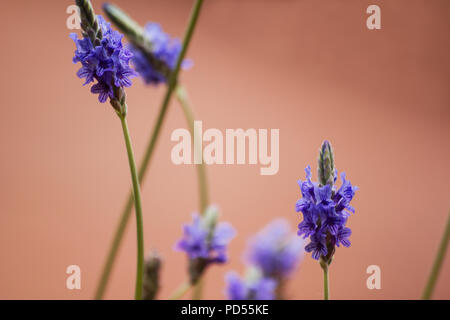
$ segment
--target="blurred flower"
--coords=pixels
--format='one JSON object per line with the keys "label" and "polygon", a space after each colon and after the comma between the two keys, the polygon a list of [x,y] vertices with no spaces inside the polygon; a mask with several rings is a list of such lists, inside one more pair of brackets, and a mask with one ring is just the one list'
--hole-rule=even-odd
{"label": "blurred flower", "polygon": [[155,299],[160,287],[159,282],[160,271],[162,262],[160,257],[157,251],[152,251],[149,255],[145,260],[144,266],[143,289],[143,297],[142,295],[143,300],[151,300]]}
{"label": "blurred flower", "polygon": [[183,238],[177,243],[176,248],[187,253],[190,260],[190,268],[191,282],[195,283],[208,265],[212,263],[225,263],[227,260],[227,247],[232,238],[235,236],[235,231],[229,223],[221,223],[217,224],[217,211],[213,206],[206,210],[204,217],[194,213],[192,224],[185,225]]}
{"label": "blurred flower", "polygon": [[357,187],[351,185],[350,181],[346,180],[345,174],[341,173],[342,185],[337,191],[334,185],[337,173],[334,168],[333,157],[331,146],[326,140],[321,149],[321,153],[319,157],[319,174],[321,183],[311,182],[311,169],[309,165],[306,169],[306,181],[298,181],[302,194],[302,198],[296,202],[296,211],[303,213],[303,220],[298,226],[298,235],[310,238],[310,243],[304,248],[308,252],[312,252],[312,257],[317,260],[321,258],[328,264],[330,263],[335,250],[335,246],[343,245],[347,247],[350,246],[350,240],[348,239],[351,234],[351,229],[346,226],[348,216],[356,211],[349,205],[357,189]]}
{"label": "blurred flower", "polygon": [[87,32],[83,32],[83,38],[80,40],[74,32],[70,36],[76,44],[76,49],[73,61],[75,63],[80,62],[82,66],[77,73],[77,77],[86,79],[84,85],[97,81],[91,88],[91,92],[99,95],[98,99],[102,104],[109,98],[113,99],[118,98],[114,89],[119,88],[128,87],[132,85],[130,78],[136,75],[135,71],[128,65],[132,55],[131,51],[124,47],[121,42],[123,37],[120,33],[111,29],[110,24],[105,21],[101,15],[96,16],[101,33],[98,33],[97,38],[89,37]]}
{"label": "blurred flower", "polygon": [[248,260],[255,266],[259,267],[265,276],[280,279],[288,276],[292,273],[303,258],[304,250],[304,240],[300,239],[290,232],[289,224],[283,219],[273,221],[251,239],[247,253]]}
{"label": "blurred flower", "polygon": [[[147,23],[144,29],[144,37],[150,44],[150,52],[145,52],[143,48],[140,48],[130,43],[130,48],[134,54],[132,62],[136,70],[144,80],[146,84],[158,84],[167,81],[169,74],[175,67],[177,60],[182,48],[181,43],[179,39],[171,39],[169,35],[164,32],[158,23]],[[188,59],[182,62],[182,68],[189,68],[191,63]]]}
{"label": "blurred flower", "polygon": [[237,273],[231,272],[226,275],[227,286],[226,291],[227,298],[231,300],[273,300],[275,296],[275,290],[277,285],[276,281],[270,278],[265,278],[262,274],[255,269],[251,269],[245,280],[241,279]]}

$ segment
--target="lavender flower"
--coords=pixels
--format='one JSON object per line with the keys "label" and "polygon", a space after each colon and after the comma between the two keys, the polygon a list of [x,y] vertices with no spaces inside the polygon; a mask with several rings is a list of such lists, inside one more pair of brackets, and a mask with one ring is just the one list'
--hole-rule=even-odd
{"label": "lavender flower", "polygon": [[[172,40],[169,35],[162,30],[161,26],[157,23],[147,23],[144,29],[144,37],[150,44],[149,53],[145,49],[130,43],[130,48],[134,54],[132,62],[136,70],[143,79],[146,84],[152,84],[156,85],[167,81],[167,79],[170,73],[175,67],[177,60],[182,48],[180,40],[176,38]],[[182,64],[182,68],[189,68],[191,64],[190,60],[185,60]]]}
{"label": "lavender flower", "polygon": [[351,213],[355,212],[354,208],[349,205],[354,196],[355,192],[358,188],[351,185],[350,181],[346,180],[345,174],[341,173],[342,185],[337,191],[334,185],[336,181],[337,172],[334,168],[334,162],[332,149],[328,141],[325,141],[321,149],[319,160],[319,173],[320,183],[311,182],[311,169],[309,165],[306,169],[306,181],[298,181],[302,194],[302,198],[296,202],[296,211],[303,213],[303,220],[298,226],[298,235],[310,238],[310,243],[304,248],[308,252],[312,252],[312,257],[317,260],[320,258],[322,263],[330,264],[335,251],[335,247],[342,245],[346,247],[350,246],[350,240],[348,239],[351,234],[351,229],[346,226],[347,220]]}
{"label": "lavender flower", "polygon": [[216,208],[212,207],[207,209],[203,217],[194,213],[192,224],[184,226],[184,237],[176,244],[176,249],[186,252],[189,258],[190,264],[190,269],[191,283],[195,284],[207,266],[213,263],[224,264],[227,260],[227,247],[232,238],[235,236],[235,231],[229,223],[221,223],[217,224],[217,220],[218,214]]}
{"label": "lavender flower", "polygon": [[227,298],[230,300],[273,300],[275,297],[275,290],[277,285],[275,280],[268,278],[263,277],[262,274],[255,269],[251,269],[245,280],[241,279],[237,273],[233,272],[228,273],[226,277],[227,286],[226,291]]}
{"label": "lavender flower", "polygon": [[78,39],[77,35],[73,32],[70,36],[76,44],[76,48],[75,55],[73,59],[74,63],[80,62],[82,66],[77,73],[77,77],[86,79],[84,85],[97,81],[92,87],[91,92],[98,95],[99,102],[104,103],[109,97],[113,105],[117,110],[119,104],[123,104],[124,94],[122,88],[132,86],[131,78],[137,75],[135,71],[128,65],[133,55],[127,48],[123,47],[122,42],[123,35],[118,32],[111,29],[110,23],[107,23],[102,16],[98,15],[96,24],[99,29],[96,36],[89,36],[91,30],[85,27],[82,39]]}
{"label": "lavender flower", "polygon": [[261,269],[265,277],[272,277],[281,280],[291,274],[299,264],[303,257],[304,240],[297,237],[291,232],[288,223],[284,220],[279,219],[272,222],[260,232],[251,240],[247,254],[248,260],[255,266]]}

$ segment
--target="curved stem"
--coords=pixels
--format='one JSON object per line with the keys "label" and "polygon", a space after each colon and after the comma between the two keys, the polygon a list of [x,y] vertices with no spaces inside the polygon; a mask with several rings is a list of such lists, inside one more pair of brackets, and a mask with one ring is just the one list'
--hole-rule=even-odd
{"label": "curved stem", "polygon": [[445,256],[447,249],[450,236],[450,213],[447,218],[447,222],[445,230],[434,262],[428,281],[423,294],[422,299],[429,300],[432,296],[433,291]]}
{"label": "curved stem", "polygon": [[[197,171],[199,187],[199,208],[201,213],[203,215],[209,204],[208,186],[207,181],[206,170],[204,162],[197,165]],[[194,139],[194,124],[195,118],[187,96],[186,90],[182,86],[178,85],[176,89],[176,96],[182,107],[186,120],[188,124],[192,139]],[[200,149],[199,152],[203,152]],[[194,151],[197,152],[198,150]]]}
{"label": "curved stem", "polygon": [[187,292],[191,287],[191,286],[189,282],[185,282],[169,297],[169,300],[178,300],[182,298]]}
{"label": "curved stem", "polygon": [[131,175],[133,188],[133,193],[135,202],[137,237],[137,271],[136,276],[135,299],[139,301],[142,297],[142,285],[143,281],[144,259],[143,225],[142,210],[140,191],[139,181],[136,168],[132,146],[127,123],[125,116],[120,116],[128,156]]}
{"label": "curved stem", "polygon": [[[142,161],[138,173],[139,181],[143,180],[145,176],[156,142],[159,136],[163,121],[167,112],[168,106],[177,81],[178,74],[180,70],[181,64],[184,59],[194,31],[201,9],[204,0],[196,0],[196,1],[192,10],[188,26],[184,37],[182,49],[178,58],[176,66],[170,76],[166,93],[155,125],[151,135]],[[122,212],[119,224],[116,231],[105,263],[103,268],[101,277],[96,291],[95,298],[98,299],[102,299],[104,295],[114,262],[130,217],[133,205],[133,197],[131,191],[130,193],[125,206]]]}

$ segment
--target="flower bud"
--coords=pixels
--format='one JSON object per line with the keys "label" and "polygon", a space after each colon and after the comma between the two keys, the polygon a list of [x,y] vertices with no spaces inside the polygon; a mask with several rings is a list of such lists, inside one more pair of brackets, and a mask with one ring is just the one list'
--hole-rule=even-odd
{"label": "flower bud", "polygon": [[155,299],[155,297],[159,289],[159,276],[161,265],[161,259],[159,255],[156,251],[154,251],[146,258],[144,266],[143,291],[143,300],[151,300]]}
{"label": "flower bud", "polygon": [[318,162],[318,171],[319,183],[323,185],[330,184],[328,185],[333,186],[335,179],[334,157],[332,148],[330,143],[326,139],[321,146]]}

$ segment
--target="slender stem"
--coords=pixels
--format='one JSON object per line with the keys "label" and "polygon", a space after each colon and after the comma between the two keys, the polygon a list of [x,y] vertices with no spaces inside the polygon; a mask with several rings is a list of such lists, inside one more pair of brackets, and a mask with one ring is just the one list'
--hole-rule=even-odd
{"label": "slender stem", "polygon": [[440,272],[447,249],[450,236],[450,213],[447,218],[447,222],[445,230],[442,238],[440,244],[436,257],[426,286],[423,293],[422,299],[427,300],[431,299],[436,282]]}
{"label": "slender stem", "polygon": [[178,288],[176,290],[169,298],[169,300],[177,300],[182,298],[187,292],[191,287],[191,285],[189,282],[185,282]]}
{"label": "slender stem", "polygon": [[329,291],[328,274],[328,267],[324,267],[326,268],[321,268],[323,269],[324,277],[324,300],[329,300]]}
{"label": "slender stem", "polygon": [[[206,170],[204,162],[197,165],[197,172],[199,184],[199,206],[201,214],[203,214],[207,208],[209,203],[208,186],[207,181]],[[187,96],[186,90],[182,86],[178,85],[176,89],[176,96],[182,107],[186,120],[188,124],[192,139],[194,139],[194,124],[195,118]],[[194,151],[197,152],[198,150]]]}
{"label": "slender stem", "polygon": [[[184,59],[192,37],[201,9],[204,0],[196,0],[194,5],[183,41],[183,46],[177,61],[176,66],[170,76],[166,93],[155,125],[153,130],[138,172],[139,181],[143,181],[157,140],[159,136],[163,121],[167,112],[168,106],[177,81],[178,74],[180,70],[181,63]],[[95,295],[95,299],[102,299],[104,295],[106,288],[118,250],[120,246],[133,206],[133,197],[131,192],[130,192],[125,206],[122,212],[121,217],[110,248]]]}
{"label": "slender stem", "polygon": [[141,202],[140,190],[139,181],[136,168],[132,146],[127,123],[126,116],[120,116],[128,156],[133,188],[133,193],[135,202],[137,237],[137,271],[136,276],[135,299],[139,301],[142,297],[144,261],[144,252],[143,229],[142,207]]}

